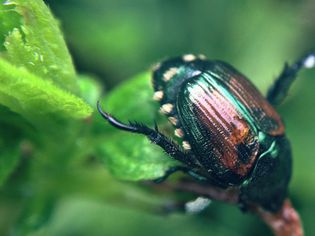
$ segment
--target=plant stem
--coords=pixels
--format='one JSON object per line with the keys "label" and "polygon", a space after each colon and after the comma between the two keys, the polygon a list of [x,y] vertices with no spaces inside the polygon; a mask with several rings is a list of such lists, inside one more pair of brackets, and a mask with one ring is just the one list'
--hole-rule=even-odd
{"label": "plant stem", "polygon": [[272,230],[276,236],[304,236],[302,224],[301,223],[300,218],[297,212],[293,207],[289,199],[286,199],[282,207],[279,212],[275,213],[271,213],[264,210],[260,208],[257,208],[256,212],[261,218]]}
{"label": "plant stem", "polygon": [[[250,211],[258,215],[269,227],[273,232],[275,236],[304,236],[302,224],[299,216],[297,212],[293,207],[289,199],[286,199],[282,207],[278,212],[274,213],[265,210],[258,206],[253,206]],[[239,204],[239,189],[233,188],[223,189],[208,185],[206,185],[196,182],[188,180],[180,181],[174,183],[164,182],[156,186],[168,191],[180,191],[187,192],[195,194],[199,196],[203,196],[213,200],[221,201],[232,204]]]}

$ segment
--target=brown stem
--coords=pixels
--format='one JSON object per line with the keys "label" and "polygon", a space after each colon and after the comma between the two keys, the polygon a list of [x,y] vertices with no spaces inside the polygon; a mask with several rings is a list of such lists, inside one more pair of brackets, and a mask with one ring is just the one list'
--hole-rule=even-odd
{"label": "brown stem", "polygon": [[[282,208],[276,213],[269,212],[263,209],[258,206],[254,206],[251,211],[256,214],[270,227],[273,232],[275,236],[303,236],[303,230],[299,215],[293,207],[289,199],[286,199],[284,203]],[[156,186],[159,188],[168,191],[181,191],[186,192],[193,193],[199,196],[203,196],[213,200],[221,201],[232,204],[238,204],[239,200],[239,190],[236,188],[221,189],[213,186],[205,185],[197,182],[184,180],[186,181],[179,181],[175,183],[171,183],[165,182]]]}
{"label": "brown stem", "polygon": [[283,206],[279,212],[273,214],[264,210],[260,209],[262,208],[257,208],[256,212],[263,220],[272,230],[276,236],[302,236],[304,235],[302,226],[299,215],[293,207],[289,199],[286,199],[283,205]]}

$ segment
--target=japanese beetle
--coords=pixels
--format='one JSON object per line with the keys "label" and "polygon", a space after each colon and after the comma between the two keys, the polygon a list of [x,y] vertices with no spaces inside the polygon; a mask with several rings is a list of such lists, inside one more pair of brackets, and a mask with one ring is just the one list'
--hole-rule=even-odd
{"label": "japanese beetle", "polygon": [[153,72],[154,99],[161,103],[161,112],[165,114],[175,128],[175,135],[181,139],[182,148],[173,141],[159,132],[158,128],[152,129],[140,123],[133,123],[125,124],[103,111],[98,102],[98,109],[101,114],[111,125],[126,131],[146,135],[153,143],[162,147],[168,155],[184,164],[171,169],[159,180],[163,180],[176,171],[182,170],[201,181],[205,181],[222,188],[238,187],[240,191],[240,203],[245,207],[251,205],[258,205],[267,210],[274,212],[280,209],[287,194],[288,185],[291,175],[292,165],[290,144],[285,134],[285,130],[282,120],[273,107],[282,101],[300,69],[314,67],[315,61],[315,53],[310,53],[290,66],[286,65],[265,99],[248,79],[229,64],[219,61],[208,61],[201,55],[197,56],[190,54],[167,60],[157,65]]}

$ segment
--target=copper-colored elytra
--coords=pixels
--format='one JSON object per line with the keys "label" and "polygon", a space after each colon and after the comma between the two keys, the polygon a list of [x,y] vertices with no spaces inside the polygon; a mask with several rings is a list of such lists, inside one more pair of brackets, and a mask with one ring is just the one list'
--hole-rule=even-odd
{"label": "copper-colored elytra", "polygon": [[218,159],[226,168],[241,176],[247,175],[255,160],[258,148],[258,144],[252,149],[247,163],[241,163],[238,154],[237,145],[242,143],[246,146],[246,141],[250,133],[249,127],[230,101],[216,90],[203,87],[200,87],[193,91],[195,92],[191,97],[194,105],[194,109],[198,118],[207,128],[212,135],[216,137],[215,139],[211,139],[212,144],[208,144],[213,147],[213,151],[215,152]]}
{"label": "copper-colored elytra", "polygon": [[232,125],[234,126],[234,129],[231,130],[230,140],[236,145],[236,144],[240,144],[244,142],[248,136],[249,134],[249,128],[245,120],[242,119],[238,117],[234,117],[234,121]]}
{"label": "copper-colored elytra", "polygon": [[244,177],[245,176],[249,173],[249,171],[252,167],[254,163],[256,158],[252,158],[247,164],[239,163],[233,168],[237,168],[237,172],[235,173],[239,174],[239,175]]}
{"label": "copper-colored elytra", "polygon": [[[249,111],[253,111],[255,109],[259,110],[262,113],[260,117],[262,118],[266,118],[270,119],[274,122],[275,126],[265,132],[269,133],[268,134],[276,136],[277,135],[281,135],[284,133],[285,129],[281,119],[277,112],[274,109],[253,85],[247,80],[243,77],[239,75],[234,75],[230,78],[229,85],[230,92],[242,103],[247,107]],[[256,120],[259,124],[263,120]],[[258,117],[253,115],[252,117]]]}
{"label": "copper-colored elytra", "polygon": [[[220,161],[226,168],[243,177],[247,175],[251,169],[256,159],[257,149],[258,151],[258,144],[251,156],[251,157],[247,163],[243,163],[239,161],[238,152],[237,154],[237,149],[233,150],[233,153],[229,155],[228,152],[223,151],[223,153],[221,153],[221,158],[219,159]],[[230,145],[227,141],[225,145]],[[233,146],[236,147],[236,146],[237,145]]]}

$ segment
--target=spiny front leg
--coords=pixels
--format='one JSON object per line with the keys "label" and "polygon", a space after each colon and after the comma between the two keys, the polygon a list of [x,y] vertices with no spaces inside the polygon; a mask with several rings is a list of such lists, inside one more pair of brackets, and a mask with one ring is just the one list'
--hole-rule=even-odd
{"label": "spiny front leg", "polygon": [[299,71],[304,68],[311,68],[315,67],[315,52],[310,52],[304,56],[299,60],[290,66],[286,63],[283,70],[269,90],[267,94],[267,100],[273,105],[278,105],[283,101],[286,96],[291,85],[296,78]]}
{"label": "spiny front leg", "polygon": [[161,133],[159,131],[157,125],[155,125],[155,129],[152,129],[143,124],[136,122],[129,122],[129,124],[125,124],[115,118],[109,114],[103,111],[101,107],[99,100],[97,103],[97,108],[102,117],[106,120],[113,126],[119,129],[129,132],[141,134],[145,135],[151,142],[159,146],[169,155],[173,158],[187,165],[191,168],[196,167],[195,158],[189,153],[185,153],[180,149],[178,145]]}

